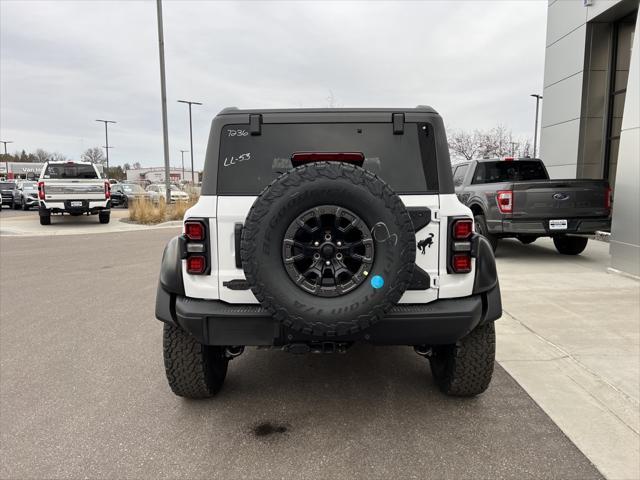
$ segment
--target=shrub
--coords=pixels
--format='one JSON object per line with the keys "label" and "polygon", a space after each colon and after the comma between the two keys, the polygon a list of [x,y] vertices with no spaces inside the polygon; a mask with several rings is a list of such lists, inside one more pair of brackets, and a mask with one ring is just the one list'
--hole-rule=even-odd
{"label": "shrub", "polygon": [[136,200],[129,205],[129,220],[137,223],[146,224],[155,224],[173,220],[182,220],[187,209],[194,205],[198,199],[193,198],[185,202],[178,202],[168,205],[162,198],[157,204],[148,199]]}

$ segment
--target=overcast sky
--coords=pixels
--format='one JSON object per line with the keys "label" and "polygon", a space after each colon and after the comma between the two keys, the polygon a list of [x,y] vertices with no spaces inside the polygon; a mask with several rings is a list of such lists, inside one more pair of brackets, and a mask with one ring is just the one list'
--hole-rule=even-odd
{"label": "overcast sky", "polygon": [[[252,107],[325,107],[329,105],[394,107],[427,104],[439,110],[449,128],[489,128],[501,122],[519,136],[532,136],[535,104],[529,94],[542,91],[547,1],[510,1],[318,2],[183,2],[164,0],[164,15],[171,164],[180,164],[180,149],[189,149],[187,107],[176,100],[187,99],[203,102],[203,107],[193,106],[195,168],[202,166],[210,121],[224,106]],[[104,129],[94,119],[112,119],[119,122],[110,128],[111,164],[135,163],[162,165],[161,107],[155,1],[39,1],[0,0],[0,140],[13,140],[10,151],[41,148],[61,152],[75,159],[87,148],[104,144]]]}

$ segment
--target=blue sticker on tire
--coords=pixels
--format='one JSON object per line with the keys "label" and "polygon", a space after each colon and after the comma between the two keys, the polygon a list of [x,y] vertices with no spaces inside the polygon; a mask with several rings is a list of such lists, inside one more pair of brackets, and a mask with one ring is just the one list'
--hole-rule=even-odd
{"label": "blue sticker on tire", "polygon": [[378,289],[382,288],[384,284],[384,280],[381,276],[377,275],[376,275],[372,277],[370,281],[371,285],[374,289]]}

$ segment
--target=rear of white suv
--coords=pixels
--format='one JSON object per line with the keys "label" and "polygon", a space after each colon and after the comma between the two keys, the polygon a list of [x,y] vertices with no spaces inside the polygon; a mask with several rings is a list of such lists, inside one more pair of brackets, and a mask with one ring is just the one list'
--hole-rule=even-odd
{"label": "rear of white suv", "polygon": [[[356,341],[385,345],[409,345],[429,359],[437,382],[446,394],[475,395],[487,388],[492,374],[494,353],[493,321],[502,314],[494,257],[486,240],[473,232],[472,213],[455,198],[442,119],[428,107],[401,110],[341,110],[223,111],[212,123],[201,200],[185,214],[184,234],[171,241],[164,252],[155,315],[165,323],[165,362],[170,385],[176,394],[184,396],[212,396],[222,385],[228,360],[241,353],[245,346],[277,347],[290,352],[344,352]],[[187,344],[193,361],[209,373],[184,375],[177,367]],[[465,361],[465,352],[474,354]]]}

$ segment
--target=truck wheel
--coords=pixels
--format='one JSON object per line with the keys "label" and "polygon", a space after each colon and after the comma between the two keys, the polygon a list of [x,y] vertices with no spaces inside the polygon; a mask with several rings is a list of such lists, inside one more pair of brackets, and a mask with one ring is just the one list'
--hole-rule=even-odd
{"label": "truck wheel", "polygon": [[108,224],[110,221],[110,212],[108,213],[99,213],[99,222],[102,224]]}
{"label": "truck wheel", "polygon": [[50,225],[51,223],[51,218],[50,214],[48,215],[40,215],[39,217],[41,226],[42,225]]}
{"label": "truck wheel", "polygon": [[208,398],[214,396],[221,388],[226,377],[228,362],[222,347],[209,346],[200,344],[192,337],[178,327],[164,323],[163,346],[165,370],[168,382],[174,394],[188,398]]}
{"label": "truck wheel", "polygon": [[438,346],[433,348],[430,363],[432,374],[441,391],[448,395],[457,396],[475,396],[485,391],[489,385],[493,373],[495,357],[495,335],[494,322],[490,322],[477,328],[453,345]]}
{"label": "truck wheel", "polygon": [[19,209],[19,205],[14,201],[12,202],[12,206],[14,210],[18,210]]}
{"label": "truck wheel", "polygon": [[588,238],[584,237],[570,236],[561,236],[557,237],[553,237],[553,241],[556,248],[559,253],[566,255],[577,255],[583,252],[588,242]]}
{"label": "truck wheel", "polygon": [[490,233],[486,223],[486,219],[484,215],[475,215],[474,220],[477,233],[478,233],[485,237],[489,242],[494,252],[496,251],[498,244],[498,237]]}
{"label": "truck wheel", "polygon": [[416,252],[415,234],[412,222],[400,197],[380,178],[357,166],[336,162],[314,162],[290,170],[273,181],[256,199],[247,216],[241,239],[241,259],[246,278],[257,300],[285,327],[304,334],[319,337],[353,334],[366,329],[383,318],[385,314],[401,297],[412,279]]}
{"label": "truck wheel", "polygon": [[24,200],[21,205],[22,210],[25,211],[29,210],[29,208]]}
{"label": "truck wheel", "polygon": [[126,196],[122,204],[123,208],[128,209],[128,199]]}

